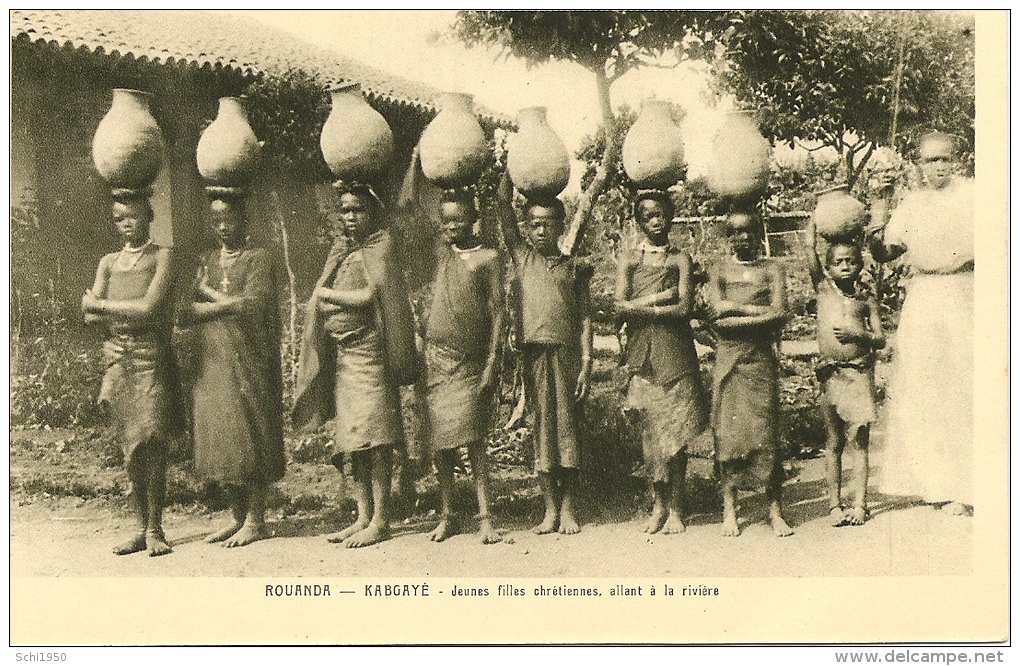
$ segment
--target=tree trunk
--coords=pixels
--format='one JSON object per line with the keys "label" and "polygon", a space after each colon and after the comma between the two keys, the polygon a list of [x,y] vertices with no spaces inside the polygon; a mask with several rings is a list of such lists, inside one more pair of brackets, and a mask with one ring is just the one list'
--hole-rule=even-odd
{"label": "tree trunk", "polygon": [[288,321],[289,357],[286,361],[289,367],[292,382],[296,384],[297,378],[297,361],[299,343],[296,332],[298,311],[297,294],[297,281],[290,255],[290,241],[283,208],[277,190],[272,190],[271,197],[275,210],[277,230],[280,234],[285,268],[287,273],[289,302]]}
{"label": "tree trunk", "polygon": [[581,194],[578,205],[569,227],[561,242],[561,249],[565,254],[572,255],[577,249],[583,236],[584,228],[588,221],[596,199],[603,192],[610,177],[621,147],[618,142],[613,125],[616,120],[611,107],[610,88],[611,82],[601,68],[595,71],[598,96],[606,142],[602,158],[591,183]]}

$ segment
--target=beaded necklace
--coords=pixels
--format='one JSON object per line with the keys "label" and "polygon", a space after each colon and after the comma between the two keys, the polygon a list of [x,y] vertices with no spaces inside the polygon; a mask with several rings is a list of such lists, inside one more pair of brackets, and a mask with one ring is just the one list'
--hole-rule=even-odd
{"label": "beaded necklace", "polygon": [[147,248],[152,244],[152,240],[150,239],[140,247],[134,248],[127,244],[121,250],[115,263],[116,267],[123,271],[129,271],[134,268]]}

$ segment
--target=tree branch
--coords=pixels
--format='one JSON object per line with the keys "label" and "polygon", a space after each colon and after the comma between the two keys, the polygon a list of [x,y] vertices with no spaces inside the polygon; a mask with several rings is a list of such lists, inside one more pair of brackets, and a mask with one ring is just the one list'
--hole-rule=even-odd
{"label": "tree branch", "polygon": [[[870,142],[869,148],[856,166],[851,172],[849,168],[852,166],[852,162],[848,163],[848,187],[852,187],[860,176],[870,158],[876,150],[876,145],[874,142]],[[854,156],[856,153],[852,153]]]}
{"label": "tree branch", "polygon": [[572,255],[578,247],[595,201],[605,188],[614,167],[620,147],[614,127],[615,119],[611,106],[610,87],[611,82],[602,69],[596,69],[595,74],[599,101],[606,141],[601,161],[589,186],[582,193],[569,228],[561,241],[560,248],[565,254]]}

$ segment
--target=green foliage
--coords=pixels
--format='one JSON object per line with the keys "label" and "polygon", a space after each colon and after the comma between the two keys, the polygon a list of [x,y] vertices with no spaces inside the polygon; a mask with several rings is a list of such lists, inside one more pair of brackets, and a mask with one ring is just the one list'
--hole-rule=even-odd
{"label": "green foliage", "polygon": [[596,199],[622,171],[618,163],[622,132],[634,121],[619,125],[612,108],[610,90],[612,84],[626,73],[668,53],[674,54],[679,59],[694,57],[704,58],[715,49],[711,28],[720,18],[717,12],[695,11],[601,11],[460,11],[453,27],[454,34],[468,46],[499,47],[505,57],[520,57],[530,66],[554,60],[573,62],[590,71],[595,79],[598,103],[603,123],[602,153],[594,171],[586,176],[584,188],[565,238],[570,252],[576,251],[582,229],[589,221]]}
{"label": "green foliage", "polygon": [[330,172],[322,157],[319,142],[321,130],[330,112],[329,96],[321,83],[301,70],[291,70],[284,76],[269,78],[262,77],[251,80],[245,88],[251,125],[256,134],[265,141],[263,153],[264,167],[270,173],[289,173],[312,182],[329,182]]}
{"label": "green foliage", "polygon": [[54,427],[93,426],[101,424],[101,413],[96,402],[102,370],[102,363],[99,340],[90,340],[90,335],[67,327],[53,328],[45,336],[12,338],[11,346],[12,364],[10,395],[10,421],[12,426],[49,426]]}
{"label": "green foliage", "polygon": [[453,32],[469,47],[479,45],[500,47],[505,55],[523,59],[531,66],[553,60],[574,62],[591,71],[602,71],[612,81],[651,58],[681,47],[694,50],[704,43],[696,35],[703,26],[713,20],[715,12],[695,11],[460,11]]}
{"label": "green foliage", "polygon": [[[897,147],[903,150],[913,145],[921,133],[937,128],[960,136],[968,145],[973,145],[974,121],[974,18],[946,12],[918,11],[756,10],[729,12],[726,20],[730,26],[723,32],[724,55],[716,64],[724,89],[735,95],[739,102],[757,110],[762,130],[771,138],[792,144],[796,140],[818,140],[835,148],[847,162],[849,179],[852,183],[877,144],[890,142],[895,107],[897,111]],[[903,69],[898,77],[901,48]]]}

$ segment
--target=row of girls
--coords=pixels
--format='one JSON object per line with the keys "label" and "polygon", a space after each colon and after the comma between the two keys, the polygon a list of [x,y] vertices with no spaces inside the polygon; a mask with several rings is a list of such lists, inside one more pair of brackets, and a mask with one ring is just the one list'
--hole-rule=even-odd
{"label": "row of girls", "polygon": [[[561,246],[566,211],[558,196],[569,178],[569,156],[551,129],[529,139],[524,114],[498,194],[502,256],[474,236],[479,211],[470,187],[490,160],[483,132],[462,96],[453,98],[421,136],[409,181],[412,192],[419,174],[443,190],[436,213],[442,224],[424,346],[416,344],[414,318],[387,224],[387,209],[370,184],[389,168],[394,140],[385,119],[367,105],[355,87],[334,94],[334,111],[323,130],[323,155],[333,172],[344,237],[331,251],[307,307],[292,416],[297,429],[314,429],[330,421],[334,463],[341,470],[348,461],[358,510],[355,522],[327,538],[348,547],[363,547],[389,538],[393,456],[404,440],[398,387],[417,382],[425,386],[431,449],[439,480],[442,510],[431,540],[443,541],[465,527],[453,512],[453,476],[458,450],[466,449],[474,472],[482,542],[500,541],[489,510],[488,463],[484,444],[507,318],[513,325],[535,440],[535,466],[546,512],[535,533],[578,533],[576,494],[584,447],[581,406],[587,396],[592,362],[591,265]],[[100,392],[125,455],[138,530],[113,552],[161,555],[172,551],[162,527],[169,439],[181,420],[180,403],[190,404],[195,471],[225,487],[232,519],[205,540],[235,548],[266,537],[266,491],[285,474],[280,328],[273,263],[266,249],[249,247],[243,204],[260,146],[242,114],[233,113],[204,132],[195,157],[210,198],[210,219],[222,247],[201,257],[193,292],[184,307],[175,307],[170,296],[170,252],[149,240],[151,183],[158,172],[161,137],[153,119],[134,140],[107,116],[97,131],[92,151],[97,169],[111,187],[113,220],[124,248],[101,258],[94,283],[81,298],[86,321],[104,326],[110,333],[103,347],[107,367]],[[734,257],[710,268],[708,295],[719,343],[711,405],[705,399],[689,324],[693,297],[690,256],[668,244],[673,209],[666,189],[683,174],[683,143],[676,123],[664,122],[658,107],[659,124],[637,121],[623,146],[626,172],[640,188],[634,212],[645,238],[633,254],[621,259],[616,298],[618,314],[629,323],[629,341],[624,353],[632,375],[625,408],[642,420],[645,467],[656,501],[646,531],[683,532],[682,498],[688,448],[709,431],[723,481],[723,534],[737,536],[736,493],[739,488],[765,489],[770,523],[777,537],[793,533],[781,514],[782,473],[778,432],[778,336],[787,315],[782,269],[760,254],[762,227],[753,205],[767,175],[767,143],[746,118],[738,117],[727,135],[742,157],[715,170],[714,189],[734,202],[728,225]],[[870,235],[876,259],[936,248],[919,217],[894,217],[895,237],[876,227]],[[169,344],[174,324],[198,330],[198,357],[188,401],[181,401]],[[923,369],[926,390],[963,390],[963,367],[935,368],[927,360],[903,360],[904,401],[918,393],[909,383]],[[933,469],[918,451],[949,457],[960,469],[959,447],[945,450],[904,438],[908,473]],[[921,297],[907,296],[926,320],[900,338],[930,334],[935,309]],[[923,275],[966,275],[974,260],[959,265],[956,243],[953,266],[918,267]],[[510,312],[505,312],[503,271],[508,265],[514,290]],[[942,414],[946,396],[925,394],[925,407]],[[954,348],[963,348],[967,321],[954,328]],[[965,300],[963,280],[953,277],[953,299]],[[907,431],[928,419],[910,408]],[[515,187],[523,200],[521,220],[512,205]],[[949,369],[957,373],[947,380],[931,373]],[[961,494],[945,498],[957,504],[970,500]],[[951,423],[970,426],[961,415]],[[735,153],[722,144],[719,155]]]}

